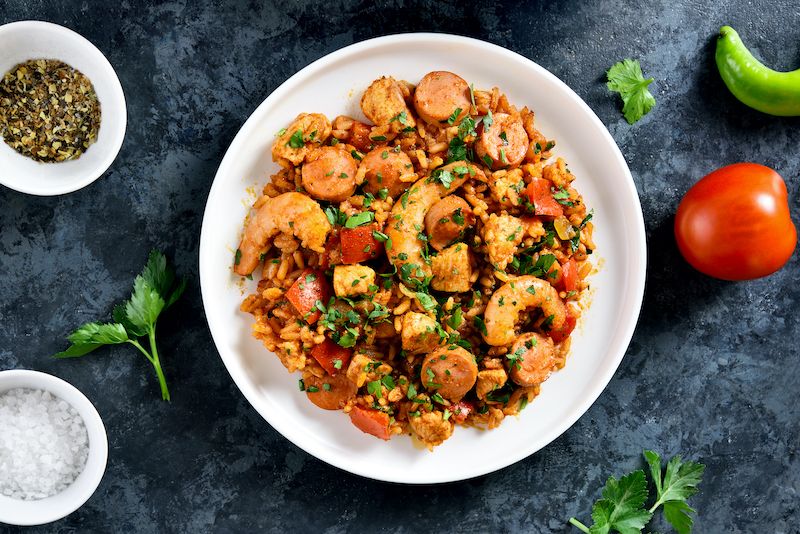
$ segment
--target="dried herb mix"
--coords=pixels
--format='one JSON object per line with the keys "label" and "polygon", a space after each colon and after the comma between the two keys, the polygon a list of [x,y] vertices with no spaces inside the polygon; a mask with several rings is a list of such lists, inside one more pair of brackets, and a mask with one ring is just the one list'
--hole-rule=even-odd
{"label": "dried herb mix", "polygon": [[100,103],[89,79],[72,67],[58,60],[38,59],[19,64],[5,74],[0,85],[0,132],[6,143],[22,154],[42,162],[57,162],[78,158],[97,138],[101,117]]}

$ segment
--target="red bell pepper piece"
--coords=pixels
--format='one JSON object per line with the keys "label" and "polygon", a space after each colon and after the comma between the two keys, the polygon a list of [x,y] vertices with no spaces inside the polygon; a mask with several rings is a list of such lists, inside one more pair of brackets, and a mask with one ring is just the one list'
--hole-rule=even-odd
{"label": "red bell pepper piece", "polygon": [[577,317],[572,313],[570,305],[566,305],[566,315],[564,324],[560,329],[546,332],[555,343],[561,343],[570,335],[576,326],[577,322]]}
{"label": "red bell pepper piece", "polygon": [[452,418],[455,423],[460,424],[464,422],[469,414],[473,411],[475,407],[473,403],[466,400],[462,399],[450,406],[449,410],[452,414]]}
{"label": "red bell pepper piece", "polygon": [[551,190],[552,184],[550,181],[542,178],[533,178],[527,187],[524,193],[530,203],[533,207],[535,215],[557,217],[563,215],[563,207],[555,199]]}
{"label": "red bell pepper piece", "polygon": [[377,257],[382,253],[384,248],[383,243],[377,240],[373,235],[373,230],[379,229],[375,223],[353,228],[342,228],[340,234],[342,257],[343,264],[357,264]]}
{"label": "red bell pepper piece", "polygon": [[562,275],[562,279],[561,281],[564,289],[568,294],[577,291],[578,285],[578,271],[577,264],[574,258],[570,258],[567,262],[561,265]]}
{"label": "red bell pepper piece", "polygon": [[317,301],[321,301],[325,306],[332,294],[331,288],[325,277],[324,273],[311,268],[307,268],[288,290],[286,294],[287,299],[291,302],[300,313],[308,324],[312,324],[318,320],[320,312],[316,307]]}
{"label": "red bell pepper piece", "polygon": [[346,371],[352,355],[352,350],[341,346],[330,339],[326,338],[322,344],[315,345],[311,350],[311,354],[317,361],[331,376],[335,376],[341,372]]}
{"label": "red bell pepper piece", "polygon": [[350,413],[351,420],[354,425],[365,433],[370,434],[383,440],[389,440],[391,435],[389,429],[390,418],[388,414],[375,409],[365,408],[360,405],[355,405]]}

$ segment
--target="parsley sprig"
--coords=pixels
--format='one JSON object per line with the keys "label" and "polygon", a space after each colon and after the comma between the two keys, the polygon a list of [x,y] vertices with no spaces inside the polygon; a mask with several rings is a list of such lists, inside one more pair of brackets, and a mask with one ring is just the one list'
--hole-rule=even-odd
{"label": "parsley sprig", "polygon": [[592,516],[593,526],[587,527],[572,517],[569,522],[587,534],[609,534],[612,530],[623,534],[640,534],[643,528],[648,524],[657,508],[662,505],[665,517],[680,534],[689,534],[693,525],[692,518],[687,514],[696,512],[685,503],[687,499],[698,491],[697,487],[706,466],[690,461],[682,463],[680,454],[668,462],[662,478],[661,459],[657,453],[645,450],[644,455],[650,467],[650,471],[656,490],[656,502],[648,509],[644,507],[648,497],[647,480],[644,471],[638,470],[624,476],[618,481],[611,476],[602,492],[603,498],[594,503]]}
{"label": "parsley sprig", "polygon": [[[82,356],[104,345],[130,343],[139,349],[154,366],[160,383],[163,400],[170,400],[170,396],[160,362],[156,346],[156,322],[161,312],[173,304],[184,292],[187,282],[186,276],[178,283],[173,268],[167,264],[165,256],[159,251],[154,249],[150,254],[148,262],[142,273],[135,278],[133,293],[130,300],[121,305],[116,306],[113,313],[114,323],[88,323],[76,330],[67,338],[72,344],[68,349],[53,356],[59,358]],[[149,353],[138,341],[138,337],[148,336],[151,351]]]}
{"label": "parsley sprig", "polygon": [[643,115],[649,112],[655,104],[655,99],[646,87],[653,81],[653,77],[645,81],[639,62],[635,60],[626,59],[607,70],[608,81],[607,86],[609,90],[619,92],[624,104],[622,111],[628,123],[632,124],[641,119]]}

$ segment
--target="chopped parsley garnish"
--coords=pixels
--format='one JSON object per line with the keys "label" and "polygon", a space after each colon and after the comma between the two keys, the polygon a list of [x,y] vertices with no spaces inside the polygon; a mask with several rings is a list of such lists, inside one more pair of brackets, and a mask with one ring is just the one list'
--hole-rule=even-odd
{"label": "chopped parsley garnish", "polygon": [[294,132],[285,146],[289,146],[296,149],[304,147],[303,134],[303,130],[298,130]]}

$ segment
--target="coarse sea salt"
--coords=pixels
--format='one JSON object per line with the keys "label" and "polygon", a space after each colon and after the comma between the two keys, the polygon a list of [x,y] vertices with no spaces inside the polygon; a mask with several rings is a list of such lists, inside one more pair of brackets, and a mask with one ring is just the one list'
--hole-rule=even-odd
{"label": "coarse sea salt", "polygon": [[36,500],[52,496],[62,491],[73,482],[85,467],[89,451],[88,435],[82,419],[75,408],[65,401],[54,396],[47,391],[17,388],[0,395],[0,494],[19,500]]}

